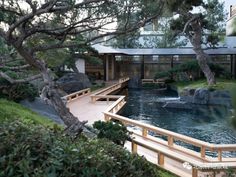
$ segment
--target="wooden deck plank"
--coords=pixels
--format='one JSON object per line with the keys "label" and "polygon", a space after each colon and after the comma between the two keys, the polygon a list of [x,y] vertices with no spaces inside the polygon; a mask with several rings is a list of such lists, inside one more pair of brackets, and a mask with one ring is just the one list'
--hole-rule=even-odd
{"label": "wooden deck plank", "polygon": [[92,94],[89,94],[85,96],[67,103],[67,107],[69,108],[71,113],[75,116],[81,121],[85,121],[87,120],[89,125],[92,125],[95,121],[100,120],[104,120],[104,116],[103,111],[104,111],[115,101],[109,101],[109,103],[108,103],[105,101],[97,101],[96,103],[92,103],[91,100],[90,95]]}

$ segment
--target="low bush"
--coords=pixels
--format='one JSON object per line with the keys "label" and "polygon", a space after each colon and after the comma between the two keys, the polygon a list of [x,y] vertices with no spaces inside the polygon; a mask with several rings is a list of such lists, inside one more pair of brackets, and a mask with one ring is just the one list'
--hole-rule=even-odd
{"label": "low bush", "polygon": [[1,84],[0,91],[0,96],[1,98],[5,98],[10,100],[17,101],[17,102],[21,100],[27,99],[32,100],[38,95],[37,88],[36,88],[31,84],[27,83],[15,84],[11,84],[4,81],[0,81],[0,86]]}
{"label": "low bush", "polygon": [[99,132],[97,136],[99,138],[105,138],[110,140],[116,144],[119,145],[123,146],[125,142],[125,141],[129,139],[129,133],[127,129],[124,125],[119,122],[107,121],[109,122],[97,121],[95,123],[94,121],[93,127],[100,131]]}
{"label": "low bush", "polygon": [[152,177],[160,176],[164,177],[173,176],[173,175],[160,169],[155,165],[150,163],[141,157],[130,153],[114,143],[101,139],[86,140],[81,138],[72,141],[70,137],[64,136],[62,130],[54,129],[49,130],[42,126],[38,125],[26,124],[18,120],[11,122],[12,123],[7,122],[0,124],[0,177],[14,177],[18,176],[31,177],[79,177],[102,177],[106,176],[123,177],[143,177],[147,176]]}

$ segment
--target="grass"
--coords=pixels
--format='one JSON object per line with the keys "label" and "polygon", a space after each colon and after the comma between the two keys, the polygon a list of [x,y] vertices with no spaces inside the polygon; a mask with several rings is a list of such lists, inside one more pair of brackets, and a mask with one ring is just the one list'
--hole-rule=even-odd
{"label": "grass", "polygon": [[236,87],[236,80],[217,79],[216,81],[216,85],[212,86],[208,86],[208,85],[205,79],[203,80],[192,81],[184,82],[177,82],[173,83],[178,89],[179,92],[186,88],[206,88],[218,90],[230,90],[228,91],[233,92],[235,87]]}
{"label": "grass", "polygon": [[[19,104],[4,99],[0,99],[0,130],[5,130],[0,135],[1,142],[0,151],[0,157],[4,153],[4,159],[1,159],[0,164],[0,176],[9,176],[3,174],[7,173],[7,175],[10,168],[11,173],[15,173],[24,176],[23,173],[27,176],[31,176],[33,170],[27,170],[35,167],[44,169],[35,173],[39,176],[50,176],[44,166],[44,161],[48,169],[52,168],[62,173],[67,173],[71,174],[72,164],[74,171],[85,172],[91,174],[98,171],[106,173],[106,171],[114,168],[115,165],[120,171],[122,175],[123,166],[127,165],[131,173],[135,173],[136,170],[145,173],[150,173],[150,168],[153,172],[158,172],[158,176],[163,177],[175,177],[175,175],[152,164],[147,165],[150,162],[141,162],[147,166],[145,168],[139,165],[140,157],[135,157],[120,147],[104,140],[83,140],[79,139],[75,142],[71,142],[71,139],[66,136],[61,136],[60,133],[50,128],[57,128],[55,123],[47,118],[39,115]],[[82,152],[73,150],[76,148],[82,149]],[[2,160],[6,159],[11,156],[10,160],[3,161]],[[80,164],[85,164],[80,167],[77,162]],[[107,168],[108,164],[113,166]],[[49,158],[51,160],[45,160],[45,158]],[[16,164],[15,159],[17,159],[17,167]],[[1,165],[4,164],[7,168]],[[45,175],[40,175],[41,172]],[[109,157],[108,151],[111,155]],[[22,171],[18,170],[20,167]]]}
{"label": "grass", "polygon": [[25,122],[30,122],[34,124],[40,124],[46,127],[47,127],[51,128],[55,126],[56,123],[51,120],[36,113],[28,109],[17,103],[3,99],[0,99],[0,123],[6,121],[12,121],[18,119]]}
{"label": "grass", "polygon": [[105,87],[105,83],[100,83],[102,84],[96,84],[92,85],[90,89],[91,89],[91,93],[92,92]]}

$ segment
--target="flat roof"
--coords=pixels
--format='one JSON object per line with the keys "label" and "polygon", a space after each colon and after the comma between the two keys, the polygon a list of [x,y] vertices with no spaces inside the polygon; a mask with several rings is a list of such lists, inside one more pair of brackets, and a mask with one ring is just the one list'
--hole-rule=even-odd
{"label": "flat roof", "polygon": [[[133,55],[195,55],[195,53],[192,48],[162,48],[144,49],[122,49],[109,47],[98,44],[96,44],[92,46],[92,47],[97,50],[99,54],[114,54]],[[212,55],[225,55],[236,54],[236,48],[219,48],[215,49],[210,49],[204,50],[207,54]]]}

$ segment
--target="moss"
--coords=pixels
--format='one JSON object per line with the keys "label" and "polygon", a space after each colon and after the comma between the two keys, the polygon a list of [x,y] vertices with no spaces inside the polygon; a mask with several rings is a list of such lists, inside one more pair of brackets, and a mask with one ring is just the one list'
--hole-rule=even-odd
{"label": "moss", "polygon": [[91,89],[91,92],[101,89],[105,87],[105,83],[100,83],[102,84],[96,84],[92,85],[90,89]]}
{"label": "moss", "polygon": [[211,90],[230,90],[228,91],[233,92],[233,90],[232,88],[236,86],[236,81],[234,80],[218,79],[216,81],[216,85],[210,86],[209,87],[206,81],[206,80],[189,81],[187,82],[176,82],[171,84],[174,85],[178,88],[179,93],[180,92],[186,88],[194,88],[192,89],[201,88],[207,88]]}

